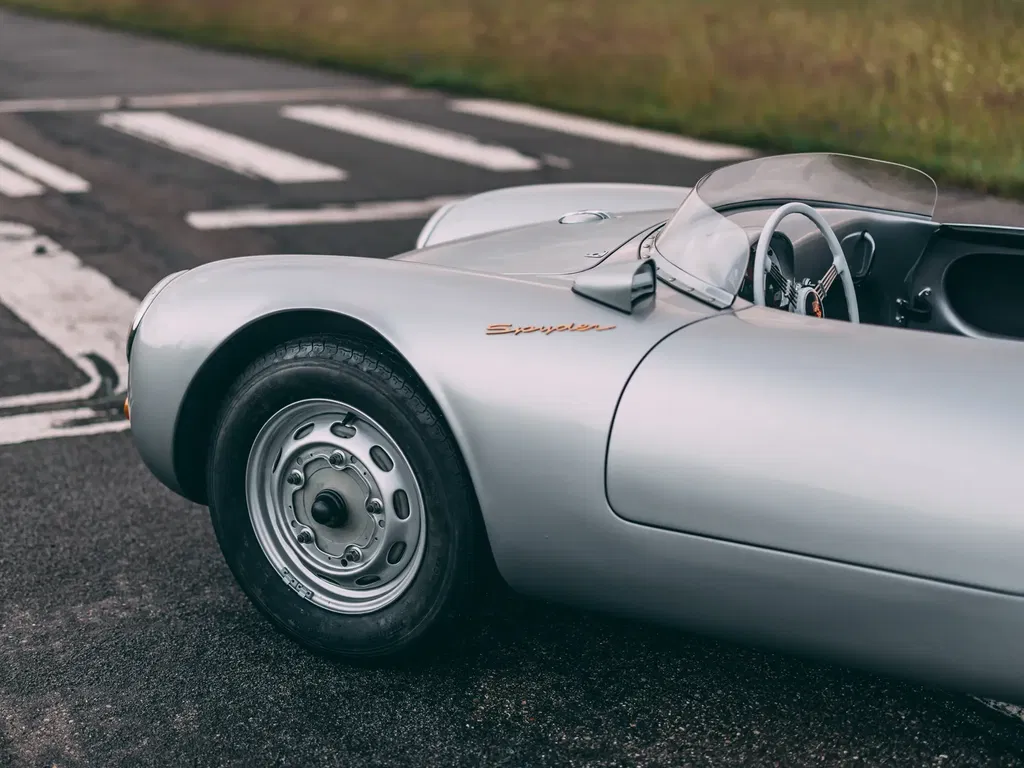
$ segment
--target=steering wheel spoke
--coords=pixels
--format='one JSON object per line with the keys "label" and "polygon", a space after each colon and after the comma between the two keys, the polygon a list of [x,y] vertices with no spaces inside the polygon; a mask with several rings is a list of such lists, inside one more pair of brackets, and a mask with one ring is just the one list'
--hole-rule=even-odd
{"label": "steering wheel spoke", "polygon": [[787,286],[786,301],[789,311],[794,313],[797,311],[798,293],[797,283],[793,282]]}
{"label": "steering wheel spoke", "polygon": [[797,282],[783,271],[773,252],[769,249],[766,259],[766,276],[770,276],[774,281],[781,295],[780,307],[787,307],[791,311],[795,311],[795,304],[797,300]]}
{"label": "steering wheel spoke", "polygon": [[820,299],[824,300],[836,278],[838,278],[840,273],[838,268],[834,262],[819,282],[815,289]]}

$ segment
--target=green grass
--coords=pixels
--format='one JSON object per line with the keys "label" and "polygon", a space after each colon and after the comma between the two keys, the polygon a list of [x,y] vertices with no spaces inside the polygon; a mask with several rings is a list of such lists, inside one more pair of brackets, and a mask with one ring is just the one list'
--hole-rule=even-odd
{"label": "green grass", "polygon": [[1024,197],[1024,0],[549,0],[0,0],[0,5],[94,21],[222,47],[259,52],[382,75],[416,84],[520,100],[623,122],[780,151],[833,149],[910,163],[948,182]]}

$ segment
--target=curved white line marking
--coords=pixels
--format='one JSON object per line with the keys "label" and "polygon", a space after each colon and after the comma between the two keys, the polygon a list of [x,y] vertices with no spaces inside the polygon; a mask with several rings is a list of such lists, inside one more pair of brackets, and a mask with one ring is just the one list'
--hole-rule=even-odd
{"label": "curved white line marking", "polygon": [[98,393],[101,383],[101,379],[98,372],[90,359],[83,357],[73,360],[74,364],[88,376],[88,382],[74,389],[59,391],[55,391],[0,397],[0,411],[16,408],[32,406],[56,405],[85,400],[92,397]]}
{"label": "curved white line marking", "polygon": [[[89,380],[86,384],[63,392],[44,392],[0,398],[0,409],[30,406],[65,405],[96,395],[101,382],[100,372],[88,356],[95,355],[109,363],[117,377],[119,391],[126,389],[128,370],[124,349],[131,320],[139,303],[135,298],[112,283],[108,277],[83,263],[52,240],[37,233],[30,227],[10,222],[0,222],[0,302],[36,333],[51,344],[83,372]],[[9,444],[60,436],[96,434],[127,429],[129,424],[118,413],[108,414],[85,406],[47,412],[0,416],[0,444]],[[98,419],[98,423],[81,423]]]}
{"label": "curved white line marking", "polygon": [[91,423],[80,423],[87,420],[100,418],[104,415],[88,407],[81,407],[71,409],[39,413],[22,414],[0,418],[0,445],[11,445],[53,438],[92,435],[123,431],[130,428],[130,423],[122,417]]}

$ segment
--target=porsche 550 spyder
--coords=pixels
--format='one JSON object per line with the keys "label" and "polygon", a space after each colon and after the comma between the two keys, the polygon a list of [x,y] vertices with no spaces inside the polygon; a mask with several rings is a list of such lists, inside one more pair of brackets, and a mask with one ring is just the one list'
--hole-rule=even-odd
{"label": "porsche 550 spyder", "polygon": [[840,661],[1010,701],[1024,701],[1024,508],[1020,473],[1024,464],[1024,230],[937,222],[935,182],[905,166],[833,153],[761,157],[711,171],[692,188],[612,184],[541,184],[484,193],[438,209],[412,251],[382,260],[326,255],[264,255],[215,261],[165,278],[144,298],[128,341],[130,430],[145,464],[166,487],[209,508],[220,548],[243,591],[277,628],[310,649],[353,659],[388,659],[420,650],[466,608],[471,584],[491,565],[519,593]]}

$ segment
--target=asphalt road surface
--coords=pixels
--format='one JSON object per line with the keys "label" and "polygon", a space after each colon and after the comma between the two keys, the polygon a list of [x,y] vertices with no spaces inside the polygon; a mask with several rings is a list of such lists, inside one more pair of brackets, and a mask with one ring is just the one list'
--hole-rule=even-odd
{"label": "asphalt road surface", "polygon": [[[365,671],[313,657],[277,635],[240,594],[220,555],[205,511],[167,492],[145,471],[104,393],[116,404],[124,333],[137,301],[164,274],[215,259],[260,252],[313,251],[384,257],[407,249],[438,200],[513,184],[597,180],[687,184],[734,153],[727,148],[640,138],[519,111],[497,116],[494,107],[325,71],[212,52],[0,12],[0,732],[1,766],[395,766],[676,765],[897,766],[1024,765],[1024,726],[989,713],[966,697],[506,596],[428,667],[399,671]],[[1024,224],[1021,205],[952,194],[942,208],[962,220]]]}

